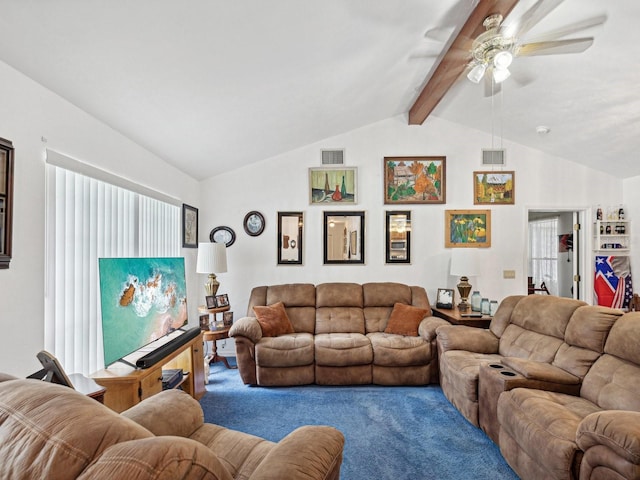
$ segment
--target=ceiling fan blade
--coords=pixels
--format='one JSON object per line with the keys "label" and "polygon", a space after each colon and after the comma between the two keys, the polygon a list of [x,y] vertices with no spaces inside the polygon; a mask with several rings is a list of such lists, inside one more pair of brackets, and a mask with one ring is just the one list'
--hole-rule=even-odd
{"label": "ceiling fan blade", "polygon": [[434,41],[441,43],[446,43],[451,36],[453,32],[453,28],[445,27],[435,27],[426,31],[424,35],[425,38]]}
{"label": "ceiling fan blade", "polygon": [[486,30],[482,24],[485,18],[489,15],[499,13],[505,18],[519,0],[479,0],[479,1],[438,65],[428,79],[422,90],[409,110],[408,121],[409,125],[418,125],[422,124],[466,68],[471,56],[470,48],[473,40]]}
{"label": "ceiling fan blade", "polygon": [[559,54],[580,53],[584,51],[592,45],[594,40],[592,36],[585,38],[560,40],[544,42],[530,43],[518,46],[515,53],[516,56],[531,56],[542,55]]}
{"label": "ceiling fan blade", "polygon": [[527,40],[531,43],[556,40],[581,31],[604,24],[607,19],[606,13],[598,16],[580,21],[552,31],[550,31],[542,35]]}
{"label": "ceiling fan blade", "polygon": [[508,37],[515,37],[520,38],[524,35],[554,9],[564,1],[562,0],[539,0],[518,19],[504,26],[500,29],[500,33]]}

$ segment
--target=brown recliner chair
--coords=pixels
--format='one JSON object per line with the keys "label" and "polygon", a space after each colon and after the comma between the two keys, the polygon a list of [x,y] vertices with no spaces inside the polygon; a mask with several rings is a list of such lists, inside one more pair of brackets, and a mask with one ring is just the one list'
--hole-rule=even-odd
{"label": "brown recliner chair", "polygon": [[251,480],[279,478],[338,480],[344,442],[343,434],[331,427],[307,426],[299,428],[277,443],[244,433],[205,423],[199,402],[180,390],[169,390],[150,397],[129,410],[119,414],[90,398],[68,387],[30,379],[13,379],[0,373],[0,479],[122,479],[133,480],[216,479],[221,480],[244,479]]}

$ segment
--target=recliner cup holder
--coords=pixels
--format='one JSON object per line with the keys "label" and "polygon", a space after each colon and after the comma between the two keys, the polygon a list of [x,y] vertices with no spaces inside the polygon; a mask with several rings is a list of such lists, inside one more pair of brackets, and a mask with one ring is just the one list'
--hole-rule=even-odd
{"label": "recliner cup holder", "polygon": [[516,376],[516,373],[510,371],[506,371],[500,371],[500,374],[506,376],[513,377],[511,376]]}
{"label": "recliner cup holder", "polygon": [[489,364],[488,366],[495,369],[500,369],[504,368],[504,366],[500,364]]}

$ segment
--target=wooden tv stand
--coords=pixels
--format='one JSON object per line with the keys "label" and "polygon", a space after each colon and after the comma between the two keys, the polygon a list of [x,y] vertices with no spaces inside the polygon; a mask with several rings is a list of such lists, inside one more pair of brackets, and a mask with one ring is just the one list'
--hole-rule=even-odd
{"label": "wooden tv stand", "polygon": [[117,412],[121,412],[135,405],[145,399],[162,391],[162,369],[182,369],[185,376],[184,380],[181,384],[182,389],[198,400],[205,394],[203,347],[202,335],[198,335],[194,338],[168,355],[154,366],[144,369],[138,369],[120,363],[94,373],[90,376],[94,381],[105,388],[104,404]]}

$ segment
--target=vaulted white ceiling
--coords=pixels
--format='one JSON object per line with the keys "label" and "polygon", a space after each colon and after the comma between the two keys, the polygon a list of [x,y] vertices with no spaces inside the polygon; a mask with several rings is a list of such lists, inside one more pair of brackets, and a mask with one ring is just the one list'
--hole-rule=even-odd
{"label": "vaulted white ceiling", "polygon": [[[184,3],[173,0],[55,0],[0,0],[0,60],[11,66],[107,124],[195,178],[202,179],[408,111],[437,61],[477,3],[466,0],[236,0],[192,0]],[[605,25],[583,32],[596,38],[594,45],[582,54],[516,59],[512,67],[513,77],[503,84],[503,94],[486,99],[480,87],[462,77],[431,114],[491,133],[492,117],[499,120],[505,138],[623,177],[640,176],[640,98],[637,85],[640,78],[640,63],[638,59],[640,1],[565,0],[530,35],[604,13],[608,16]],[[520,15],[534,0],[522,0],[511,15]],[[544,138],[534,131],[539,124],[552,129]]]}

